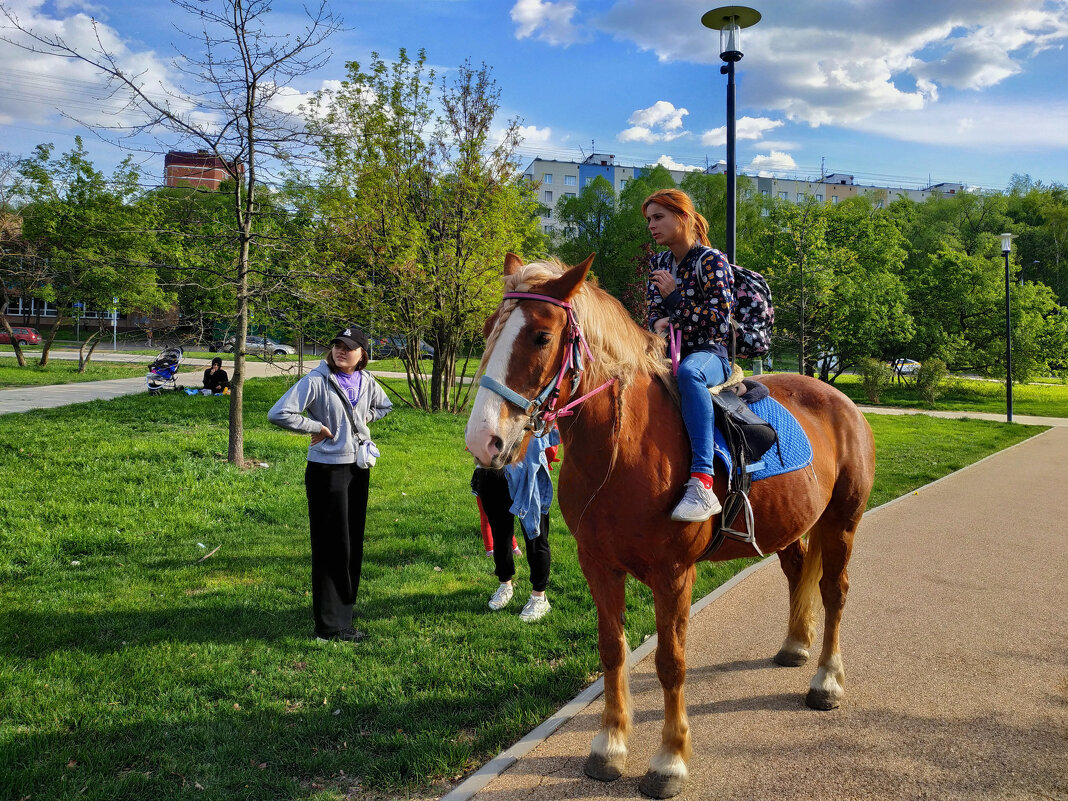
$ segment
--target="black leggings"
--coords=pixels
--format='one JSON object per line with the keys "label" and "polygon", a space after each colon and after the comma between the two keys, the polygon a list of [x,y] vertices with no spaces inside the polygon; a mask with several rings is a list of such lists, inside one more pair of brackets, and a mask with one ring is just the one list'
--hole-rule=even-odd
{"label": "black leggings", "polygon": [[[472,483],[480,498],[492,532],[495,573],[500,582],[510,581],[515,576],[515,564],[512,550],[515,516],[509,511],[512,501],[504,473],[500,471],[477,468]],[[530,570],[530,580],[534,591],[541,592],[546,588],[550,573],[551,553],[549,542],[549,517],[547,512],[541,516],[538,536],[534,539],[524,538],[526,546],[525,551]]]}
{"label": "black leggings", "polygon": [[354,603],[358,592],[362,563],[370,469],[357,468],[355,464],[334,465],[308,461],[305,480],[309,511],[312,564],[312,592],[313,612],[316,634],[329,636],[352,626]]}

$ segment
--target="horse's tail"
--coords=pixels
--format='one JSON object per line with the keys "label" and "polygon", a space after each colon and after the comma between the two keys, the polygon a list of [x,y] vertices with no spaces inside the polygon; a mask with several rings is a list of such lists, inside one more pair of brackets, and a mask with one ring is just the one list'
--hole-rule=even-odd
{"label": "horse's tail", "polygon": [[807,536],[807,545],[803,562],[801,575],[790,601],[790,632],[803,631],[812,632],[814,629],[817,607],[823,603],[819,599],[819,582],[823,574],[821,539],[814,530]]}

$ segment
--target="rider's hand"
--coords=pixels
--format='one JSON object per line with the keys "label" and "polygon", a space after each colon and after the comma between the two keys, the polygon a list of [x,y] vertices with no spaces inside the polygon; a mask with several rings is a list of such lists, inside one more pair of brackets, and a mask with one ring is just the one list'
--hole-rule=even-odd
{"label": "rider's hand", "polygon": [[311,444],[314,445],[328,439],[332,439],[333,435],[329,428],[322,424],[320,431],[311,435]]}
{"label": "rider's hand", "polygon": [[676,279],[670,272],[664,269],[653,270],[650,280],[653,284],[662,298],[665,298],[673,292],[676,288]]}
{"label": "rider's hand", "polygon": [[667,333],[670,320],[668,317],[662,317],[655,321],[653,327],[653,331],[657,334],[662,336]]}

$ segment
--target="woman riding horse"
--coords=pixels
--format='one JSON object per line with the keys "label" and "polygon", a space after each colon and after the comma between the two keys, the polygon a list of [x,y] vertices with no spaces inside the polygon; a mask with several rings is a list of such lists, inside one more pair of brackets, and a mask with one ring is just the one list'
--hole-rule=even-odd
{"label": "woman riding horse", "polygon": [[[664,798],[677,794],[685,783],[691,746],[684,696],[686,634],[696,562],[701,559],[727,560],[753,555],[752,546],[728,539],[710,557],[705,553],[714,535],[714,520],[678,523],[668,518],[690,473],[691,451],[669,370],[664,365],[664,341],[634,324],[618,301],[584,280],[593,256],[572,269],[553,262],[525,265],[511,253],[505,260],[505,298],[487,324],[487,344],[481,367],[483,375],[466,430],[466,444],[482,467],[500,468],[521,458],[527,438],[558,422],[565,454],[559,477],[559,506],[577,542],[579,559],[597,609],[598,644],[605,682],[604,713],[584,769],[592,777],[606,781],[618,778],[624,770],[631,719],[627,669],[628,646],[623,626],[625,576],[630,574],[652,588],[658,638],[655,662],[664,693],[665,715],[661,744],[639,786],[644,794]],[[875,460],[871,431],[854,404],[832,387],[804,376],[782,374],[762,377],[771,394],[795,416],[811,443],[814,456],[809,467],[754,482],[750,491],[761,552],[777,552],[789,586],[790,612],[786,638],[774,661],[781,665],[802,665],[814,637],[817,588],[825,610],[823,646],[806,701],[812,708],[831,709],[841,702],[845,672],[839,650],[839,626],[848,585],[846,566],[873,481]],[[722,493],[727,481],[721,465],[716,464],[715,481]]]}

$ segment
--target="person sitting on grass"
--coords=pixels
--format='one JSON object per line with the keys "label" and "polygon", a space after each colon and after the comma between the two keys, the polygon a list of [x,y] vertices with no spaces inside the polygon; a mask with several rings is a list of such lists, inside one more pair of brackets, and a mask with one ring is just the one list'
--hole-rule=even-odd
{"label": "person sitting on grass", "polygon": [[203,385],[202,394],[207,395],[222,394],[229,386],[228,376],[225,370],[222,369],[222,359],[219,357],[214,357],[209,368],[204,371],[203,378]]}

